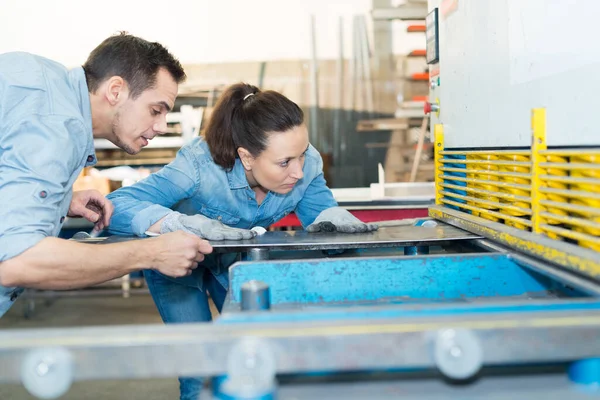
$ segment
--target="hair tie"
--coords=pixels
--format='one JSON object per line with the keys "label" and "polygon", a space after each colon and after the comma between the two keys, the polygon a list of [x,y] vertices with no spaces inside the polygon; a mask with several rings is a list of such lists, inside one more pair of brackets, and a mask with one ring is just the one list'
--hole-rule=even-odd
{"label": "hair tie", "polygon": [[243,99],[244,102],[248,97],[255,95],[254,94],[256,93],[250,93],[246,95]]}

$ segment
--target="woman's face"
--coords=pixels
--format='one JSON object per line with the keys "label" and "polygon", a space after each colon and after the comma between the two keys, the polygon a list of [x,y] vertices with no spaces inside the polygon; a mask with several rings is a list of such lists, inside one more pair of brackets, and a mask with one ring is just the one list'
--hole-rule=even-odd
{"label": "woman's face", "polygon": [[303,167],[305,159],[305,155],[309,145],[308,133],[305,125],[301,125],[284,132],[267,132],[268,140],[267,148],[257,157],[253,157],[243,149],[238,150],[243,164],[246,171],[246,175],[251,186],[260,186],[266,190],[280,194],[285,194],[291,191],[295,185],[303,176]]}

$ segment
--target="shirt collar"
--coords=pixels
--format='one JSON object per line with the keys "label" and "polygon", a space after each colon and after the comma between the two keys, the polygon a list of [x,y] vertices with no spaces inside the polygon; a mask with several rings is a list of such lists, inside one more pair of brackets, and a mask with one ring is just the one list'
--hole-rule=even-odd
{"label": "shirt collar", "polygon": [[86,152],[87,156],[85,166],[91,166],[96,164],[97,160],[94,148],[91,107],[89,93],[84,71],[82,67],[78,67],[68,71],[70,85],[73,89],[78,101],[79,106],[86,128],[85,134],[87,135],[86,146]]}
{"label": "shirt collar", "polygon": [[249,187],[244,169],[240,159],[236,157],[234,167],[229,171],[227,171],[228,182],[231,189],[237,189]]}

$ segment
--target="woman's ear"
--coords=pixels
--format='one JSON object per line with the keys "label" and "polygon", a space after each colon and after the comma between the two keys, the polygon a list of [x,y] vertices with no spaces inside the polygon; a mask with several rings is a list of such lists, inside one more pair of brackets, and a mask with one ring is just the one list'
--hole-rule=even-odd
{"label": "woman's ear", "polygon": [[253,169],[252,168],[254,162],[254,158],[249,151],[244,148],[241,147],[237,149],[237,151],[241,161],[244,168],[244,169],[249,171]]}

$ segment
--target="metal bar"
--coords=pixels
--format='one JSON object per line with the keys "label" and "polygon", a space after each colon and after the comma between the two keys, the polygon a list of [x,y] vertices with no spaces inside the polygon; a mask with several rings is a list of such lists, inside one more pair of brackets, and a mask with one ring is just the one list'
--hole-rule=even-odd
{"label": "metal bar", "polygon": [[[214,376],[227,374],[227,362],[233,347],[245,338],[258,338],[272,351],[277,373],[294,373],[312,371],[349,371],[409,367],[436,368],[434,358],[430,356],[437,337],[434,333],[453,329],[470,330],[482,350],[483,365],[514,364],[553,361],[568,361],[600,356],[600,311],[559,311],[497,315],[442,316],[430,318],[372,319],[365,321],[341,321],[252,324],[247,323],[211,324],[18,330],[0,332],[0,380],[4,382],[20,382],[22,368],[17,368],[32,349],[63,348],[72,354],[73,380],[142,378],[172,376]],[[358,357],[347,357],[359,348],[369,348]]]}
{"label": "metal bar", "polygon": [[444,198],[442,198],[442,202],[446,204],[451,205],[462,208],[481,213],[488,214],[495,217],[499,219],[509,220],[529,227],[532,225],[530,221],[526,219],[517,217],[510,215],[504,214],[497,212],[474,206],[469,205],[457,202]]}
{"label": "metal bar", "polygon": [[258,86],[261,90],[264,88],[264,80],[266,71],[266,67],[267,63],[265,61],[261,61],[259,67]]}
{"label": "metal bar", "polygon": [[497,171],[477,170],[463,168],[443,167],[439,170],[446,172],[453,172],[475,174],[483,174],[496,176],[500,176],[520,178],[531,180],[531,175],[526,173],[502,172]]}
{"label": "metal bar", "polygon": [[491,185],[500,187],[504,188],[519,189],[529,191],[531,191],[531,185],[524,185],[520,184],[510,183],[499,181],[485,180],[479,179],[458,177],[449,175],[442,175],[441,177],[442,179],[458,181],[462,182],[479,184],[486,185]]}
{"label": "metal bar", "polygon": [[363,79],[361,59],[361,52],[359,34],[359,28],[358,16],[353,16],[353,55],[355,66],[354,72],[355,72],[354,80],[355,82],[355,89],[353,103],[353,109],[358,110],[360,105],[361,112],[365,105],[360,102],[363,86]]}
{"label": "metal bar", "polygon": [[491,160],[475,160],[453,159],[449,159],[443,158],[439,161],[442,163],[459,164],[476,164],[487,165],[518,166],[531,167],[531,162],[515,161]]}
{"label": "metal bar", "polygon": [[[348,116],[348,121],[351,121],[356,108],[357,79],[358,71],[357,59],[358,55],[357,56],[356,25],[356,17],[353,17],[352,22],[352,56],[350,65],[351,69],[350,74],[350,102],[350,106]],[[345,145],[345,136],[343,142]]]}
{"label": "metal bar", "polygon": [[503,203],[486,200],[474,197],[460,195],[455,193],[445,191],[441,191],[441,195],[442,194],[449,197],[457,198],[463,200],[474,202],[490,206],[495,208],[507,210],[512,211],[525,215],[531,215],[532,211],[529,209],[513,206]]}
{"label": "metal bar", "polygon": [[542,162],[539,166],[545,169],[551,169],[572,170],[600,170],[600,164],[592,163],[558,163]]}
{"label": "metal bar", "polygon": [[543,206],[552,208],[556,208],[576,213],[587,215],[589,214],[594,215],[600,215],[600,209],[591,207],[585,206],[569,203],[565,203],[553,201],[545,200],[541,200],[540,203]]}
{"label": "metal bar", "polygon": [[531,123],[532,131],[532,161],[531,180],[532,188],[531,192],[532,200],[532,233],[541,233],[540,225],[541,221],[540,215],[541,209],[540,202],[542,198],[539,188],[542,186],[540,175],[545,172],[540,167],[544,158],[539,152],[546,150],[547,146],[546,141],[546,110],[543,108],[532,109]]}
{"label": "metal bar", "polygon": [[530,155],[532,151],[528,150],[473,150],[457,151],[451,150],[453,151],[444,151],[439,154],[444,155]]}
{"label": "metal bar", "polygon": [[600,230],[600,223],[579,218],[554,214],[547,212],[541,212],[540,214],[544,219],[549,220],[555,220],[562,223],[574,226]]}
{"label": "metal bar", "polygon": [[541,227],[542,229],[559,235],[570,239],[582,241],[589,242],[600,245],[600,238],[582,233],[546,224],[542,224]]}
{"label": "metal bar", "polygon": [[586,178],[582,178],[566,176],[558,176],[544,175],[540,175],[540,179],[549,182],[557,182],[571,184],[585,184],[596,185],[600,187],[600,179]]}
{"label": "metal bar", "polygon": [[595,193],[591,192],[572,190],[564,189],[558,189],[543,187],[539,188],[540,192],[548,194],[553,194],[566,197],[586,200],[591,199],[600,200],[600,194]]}
{"label": "metal bar", "polygon": [[540,155],[547,155],[568,156],[591,155],[600,155],[600,148],[596,148],[594,149],[551,149],[540,151]]}
{"label": "metal bar", "polygon": [[371,71],[368,35],[365,17],[364,15],[360,15],[357,20],[359,29],[359,40],[361,59],[361,63],[363,67],[363,74],[365,87],[366,107],[367,111],[369,112],[370,118],[373,118],[374,107],[373,100],[373,92]]}
{"label": "metal bar", "polygon": [[441,157],[444,147],[444,139],[443,124],[434,124],[434,140],[435,142],[434,157],[435,175],[434,175],[436,191],[435,192],[435,200],[436,204],[442,204],[441,200],[442,196],[440,192],[442,179],[439,173],[441,169],[442,165],[440,161]]}
{"label": "metal bar", "polygon": [[326,153],[328,149],[322,147],[324,142],[321,136],[325,132],[318,132],[319,97],[318,80],[318,63],[316,37],[316,30],[315,15],[310,15],[310,44],[311,54],[310,71],[311,95],[310,118],[310,141],[320,150]]}
{"label": "metal bar", "polygon": [[471,192],[488,196],[498,197],[516,201],[531,203],[531,198],[529,197],[520,196],[507,193],[499,192],[495,192],[473,188],[443,183],[442,182],[441,187],[442,187],[464,191]]}
{"label": "metal bar", "polygon": [[562,267],[567,270],[574,271],[600,281],[600,258],[598,252],[572,244],[551,239],[541,235],[513,228],[500,223],[493,222],[459,211],[453,210],[447,207],[434,205],[429,208],[430,216],[474,233],[479,234],[528,255],[533,256]]}
{"label": "metal bar", "polygon": [[338,20],[338,41],[339,51],[336,66],[337,87],[335,104],[336,108],[333,121],[333,129],[332,152],[334,164],[338,166],[342,165],[340,157],[342,149],[341,143],[342,127],[342,116],[344,100],[344,50],[343,39],[344,35],[343,28],[343,17],[340,16]]}

